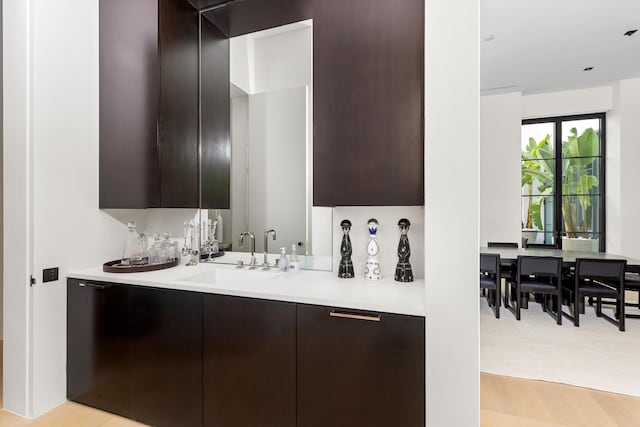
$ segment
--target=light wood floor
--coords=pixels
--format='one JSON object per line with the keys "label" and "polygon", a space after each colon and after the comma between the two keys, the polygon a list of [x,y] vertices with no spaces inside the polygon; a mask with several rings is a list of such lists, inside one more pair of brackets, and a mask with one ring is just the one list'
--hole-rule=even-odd
{"label": "light wood floor", "polygon": [[561,384],[486,374],[481,374],[481,427],[488,427],[610,427],[640,427],[640,398],[632,397]]}
{"label": "light wood floor", "polygon": [[[485,374],[481,374],[481,427],[640,427],[640,398],[636,398],[560,384]],[[143,425],[105,412],[71,402],[67,402],[36,419],[29,420],[20,417],[0,409],[0,427],[134,427]],[[2,341],[0,341],[0,403],[2,398]]]}

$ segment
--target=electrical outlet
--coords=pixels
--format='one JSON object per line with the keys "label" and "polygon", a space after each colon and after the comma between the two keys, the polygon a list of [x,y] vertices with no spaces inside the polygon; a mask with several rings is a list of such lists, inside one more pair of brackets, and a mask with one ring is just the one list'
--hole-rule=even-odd
{"label": "electrical outlet", "polygon": [[44,269],[43,272],[43,280],[42,278],[43,283],[54,281],[57,281],[59,277],[59,269],[60,268],[56,267],[54,268]]}

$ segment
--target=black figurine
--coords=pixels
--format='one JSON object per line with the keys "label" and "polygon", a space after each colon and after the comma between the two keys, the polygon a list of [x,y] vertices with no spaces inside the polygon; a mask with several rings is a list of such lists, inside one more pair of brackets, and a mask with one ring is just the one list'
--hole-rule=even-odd
{"label": "black figurine", "polygon": [[345,219],[340,224],[343,231],[343,236],[340,249],[341,257],[339,267],[339,271],[338,278],[354,278],[354,272],[353,263],[351,259],[352,253],[353,252],[349,234],[350,229],[352,224],[349,220]]}
{"label": "black figurine", "polygon": [[399,282],[411,282],[414,280],[411,265],[409,261],[410,255],[410,247],[407,234],[410,226],[410,221],[403,217],[398,223],[401,234],[398,249],[398,257],[399,259],[397,265],[394,279]]}

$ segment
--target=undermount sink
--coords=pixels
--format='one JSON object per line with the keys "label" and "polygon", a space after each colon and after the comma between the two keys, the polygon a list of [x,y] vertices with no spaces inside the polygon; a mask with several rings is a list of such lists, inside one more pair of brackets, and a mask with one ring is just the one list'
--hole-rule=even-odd
{"label": "undermount sink", "polygon": [[257,268],[252,270],[247,267],[241,268],[237,268],[229,266],[217,267],[208,271],[184,278],[179,281],[194,283],[200,283],[214,285],[232,285],[237,282],[248,283],[259,283],[274,277],[280,273],[277,269],[273,268],[267,271]]}

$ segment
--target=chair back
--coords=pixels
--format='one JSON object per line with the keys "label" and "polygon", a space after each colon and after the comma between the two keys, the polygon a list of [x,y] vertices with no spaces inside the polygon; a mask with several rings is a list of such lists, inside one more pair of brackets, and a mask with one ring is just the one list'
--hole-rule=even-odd
{"label": "chair back", "polygon": [[495,274],[500,277],[500,254],[480,254],[480,273],[486,273]]}
{"label": "chair back", "polygon": [[527,248],[532,249],[536,248],[537,249],[552,249],[556,248],[551,245],[536,243],[529,243],[527,242],[529,241],[525,242],[524,248],[527,249]]}
{"label": "chair back", "polygon": [[511,248],[518,249],[518,243],[516,242],[488,242],[487,245],[490,248]]}
{"label": "chair back", "polygon": [[561,278],[562,262],[562,257],[547,257],[525,256],[518,256],[518,276],[528,276],[533,275],[543,277],[554,277]]}
{"label": "chair back", "polygon": [[627,264],[627,260],[610,260],[581,258],[577,258],[576,261],[575,275],[577,280],[584,279],[590,279],[603,281],[609,284],[615,283],[624,285],[626,264]]}

